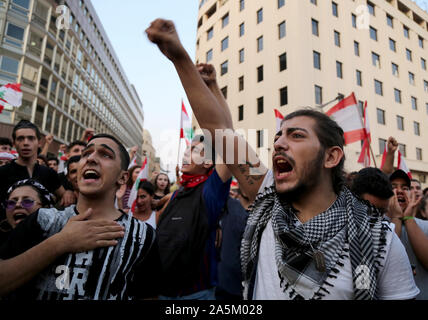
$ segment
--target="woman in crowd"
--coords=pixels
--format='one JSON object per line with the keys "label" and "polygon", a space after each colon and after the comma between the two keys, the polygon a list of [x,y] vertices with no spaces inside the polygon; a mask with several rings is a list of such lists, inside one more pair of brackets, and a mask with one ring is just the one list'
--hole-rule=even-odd
{"label": "woman in crowd", "polygon": [[159,173],[154,180],[153,183],[155,190],[153,198],[153,207],[159,210],[158,206],[159,200],[170,193],[170,188],[171,184],[168,175],[164,173]]}
{"label": "woman in crowd", "polygon": [[154,195],[154,187],[150,182],[146,181],[141,181],[138,187],[138,191],[137,195],[135,208],[133,214],[134,217],[142,221],[144,221],[155,229],[156,229],[156,222],[157,218],[156,215],[156,211],[152,210],[152,202]]}
{"label": "woman in crowd", "polygon": [[128,212],[129,208],[128,203],[129,197],[133,186],[140,172],[141,168],[140,166],[133,166],[128,170],[129,176],[129,177],[126,185],[122,186],[125,191],[123,192],[120,192],[124,190],[119,190],[117,194],[116,195],[118,199],[118,208]]}
{"label": "woman in crowd", "polygon": [[0,237],[2,241],[8,236],[9,232],[13,229],[29,215],[41,208],[48,208],[52,206],[52,196],[46,188],[35,180],[30,179],[26,179],[17,182],[10,187],[7,194],[7,199],[4,205],[6,212],[6,219],[0,223]]}

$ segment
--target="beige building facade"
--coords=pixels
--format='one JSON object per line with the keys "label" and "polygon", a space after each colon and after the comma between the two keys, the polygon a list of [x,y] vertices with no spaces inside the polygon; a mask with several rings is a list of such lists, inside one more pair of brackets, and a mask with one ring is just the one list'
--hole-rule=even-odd
{"label": "beige building facade", "polygon": [[[323,107],[319,106],[334,99],[340,94],[347,96],[354,92],[360,108],[367,100],[372,139],[372,147],[376,162],[379,167],[384,146],[389,136],[394,136],[399,142],[402,153],[414,177],[427,186],[428,166],[428,74],[427,66],[428,54],[428,14],[410,0],[334,0],[201,0],[199,8],[196,56],[196,62],[212,63],[216,68],[218,81],[232,113],[235,129],[252,130],[251,144],[262,154],[268,154],[266,164],[270,166],[273,141],[276,130],[274,108],[285,115],[303,106],[317,107],[325,111],[334,106],[334,102]],[[346,170],[353,171],[363,167],[357,162],[361,149],[361,143],[357,142],[346,146]]]}

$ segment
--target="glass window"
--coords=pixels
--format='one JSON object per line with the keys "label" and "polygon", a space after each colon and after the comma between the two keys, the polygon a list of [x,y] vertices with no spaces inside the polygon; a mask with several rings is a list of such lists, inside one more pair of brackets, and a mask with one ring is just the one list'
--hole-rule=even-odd
{"label": "glass window", "polygon": [[357,23],[356,21],[357,19],[355,14],[351,14],[352,27],[355,28],[357,28]]}
{"label": "glass window", "polygon": [[362,75],[361,71],[357,70],[356,71],[356,77],[357,85],[362,86]]}
{"label": "glass window", "polygon": [[241,11],[245,9],[245,0],[240,0],[240,8],[239,6],[240,10]]}
{"label": "glass window", "polygon": [[223,51],[228,48],[228,40],[229,38],[227,37],[225,38],[221,41],[221,51]]}
{"label": "glass window", "polygon": [[212,60],[213,54],[213,50],[211,49],[207,51],[206,56],[206,62],[210,62],[208,61]]}
{"label": "glass window", "polygon": [[242,121],[244,118],[244,106],[242,105],[238,107],[238,121]]}
{"label": "glass window", "polygon": [[334,31],[334,41],[336,46],[340,47],[340,33],[338,31]]}
{"label": "glass window", "polygon": [[263,130],[257,130],[257,147],[259,148],[263,147]]}
{"label": "glass window", "polygon": [[263,113],[264,109],[264,101],[263,97],[259,97],[257,100],[257,114],[259,114]]}
{"label": "glass window", "polygon": [[6,35],[19,40],[23,40],[24,36],[24,28],[17,26],[9,22],[7,26]]}
{"label": "glass window", "polygon": [[379,138],[379,154],[383,154],[384,150],[385,150],[386,144],[387,141],[384,139]]}
{"label": "glass window", "polygon": [[319,36],[318,21],[313,19],[312,20],[312,34],[316,36]]}
{"label": "glass window", "polygon": [[333,2],[332,3],[332,12],[333,16],[338,17],[338,7],[337,3]]}
{"label": "glass window", "polygon": [[222,22],[222,28],[223,28],[229,24],[229,13],[227,13],[224,17],[223,15]]}
{"label": "glass window", "polygon": [[287,105],[288,103],[288,87],[284,87],[280,89],[280,106]]}
{"label": "glass window", "polygon": [[406,57],[408,61],[412,61],[412,54],[411,50],[407,49],[406,50]]}
{"label": "glass window", "polygon": [[420,36],[418,36],[418,41],[420,48],[424,48],[424,39]]}
{"label": "glass window", "polygon": [[413,110],[417,110],[417,98],[413,97],[411,97],[411,102],[412,108]]}
{"label": "glass window", "polygon": [[242,91],[244,90],[244,76],[240,76],[242,77],[239,77],[238,82],[238,87],[239,89],[237,90]]}
{"label": "glass window", "polygon": [[213,36],[213,27],[211,27],[207,32],[207,40],[210,40]]}
{"label": "glass window", "polygon": [[280,71],[282,71],[287,69],[287,57],[286,53],[284,53],[279,56],[279,67]]}
{"label": "glass window", "polygon": [[385,125],[385,111],[381,109],[377,108],[377,121],[380,125],[381,124]]}
{"label": "glass window", "polygon": [[402,102],[401,97],[401,91],[397,89],[394,89],[394,97],[396,102],[400,103]]}
{"label": "glass window", "polygon": [[403,32],[405,37],[408,38],[409,38],[409,28],[405,26],[403,26]]}
{"label": "glass window", "polygon": [[257,51],[259,52],[263,50],[263,36],[262,36],[258,38],[257,41]]}
{"label": "glass window", "polygon": [[360,56],[359,43],[355,41],[354,42],[354,53],[356,56]]}
{"label": "glass window", "polygon": [[377,41],[377,30],[375,28],[371,27],[370,28],[370,38],[376,41]]}
{"label": "glass window", "polygon": [[398,65],[397,65],[394,63],[392,63],[392,73],[393,75],[398,77],[399,73],[399,69]]}
{"label": "glass window", "polygon": [[404,118],[401,116],[397,116],[397,126],[398,130],[403,131],[404,131]]}
{"label": "glass window", "polygon": [[387,25],[391,27],[392,29],[393,27],[393,17],[392,17],[388,15],[386,15],[387,19]]}
{"label": "glass window", "polygon": [[12,2],[26,9],[29,9],[30,1],[31,0],[12,0]]}
{"label": "glass window", "polygon": [[377,54],[373,52],[372,53],[372,64],[377,67],[380,68],[380,56]]}
{"label": "glass window", "polygon": [[11,58],[7,56],[0,56],[1,60],[0,69],[7,72],[14,74],[17,74],[18,72],[19,62],[17,59]]}
{"label": "glass window", "polygon": [[423,70],[426,70],[426,60],[423,58],[421,58],[421,66]]}
{"label": "glass window", "polygon": [[396,44],[395,40],[394,40],[390,38],[389,39],[389,44],[390,50],[394,51],[395,53],[396,51]]}
{"label": "glass window", "polygon": [[279,39],[280,39],[286,36],[286,22],[284,21],[278,25]]}
{"label": "glass window", "polygon": [[420,124],[418,122],[414,121],[414,134],[418,136],[420,136]]}
{"label": "glass window", "polygon": [[245,25],[246,24],[242,23],[239,25],[239,35],[240,37],[244,35],[245,33]]}
{"label": "glass window", "polygon": [[367,2],[367,7],[370,14],[374,16],[375,14],[375,8],[374,4],[373,4],[369,2]]}
{"label": "glass window", "polygon": [[245,56],[244,52],[244,49],[243,47],[240,51],[239,49],[239,63],[245,62],[244,61]]}
{"label": "glass window", "polygon": [[322,87],[315,85],[315,103],[319,105],[322,104],[323,99],[322,98]]}
{"label": "glass window", "polygon": [[284,6],[285,4],[285,0],[278,0],[278,9]]}
{"label": "glass window", "polygon": [[375,83],[375,93],[379,95],[383,95],[383,87],[382,82],[379,81],[375,79],[374,81]]}
{"label": "glass window", "polygon": [[417,160],[422,160],[422,149],[420,148],[416,148],[416,156]]}
{"label": "glass window", "polygon": [[263,20],[263,8],[262,8],[258,10],[257,13],[257,24],[262,22]]}
{"label": "glass window", "polygon": [[343,77],[342,63],[338,61],[336,61],[336,71],[337,77],[342,79]]}
{"label": "glass window", "polygon": [[221,66],[221,75],[223,75],[227,73],[228,71],[228,61],[226,61],[222,63]]}
{"label": "glass window", "polygon": [[413,85],[415,84],[415,77],[413,73],[411,72],[409,72],[409,83]]}
{"label": "glass window", "polygon": [[263,81],[263,64],[261,67],[260,65],[257,69],[257,82],[259,82]]}
{"label": "glass window", "polygon": [[316,51],[313,52],[314,56],[314,68],[320,70],[321,70],[321,53],[320,53]]}

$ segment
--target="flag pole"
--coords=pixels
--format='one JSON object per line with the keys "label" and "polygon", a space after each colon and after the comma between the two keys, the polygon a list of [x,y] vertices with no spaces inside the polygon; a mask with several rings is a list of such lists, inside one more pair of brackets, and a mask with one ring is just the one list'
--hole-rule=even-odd
{"label": "flag pole", "polygon": [[183,99],[181,100],[182,102],[180,108],[180,123],[179,136],[179,140],[177,156],[177,160],[176,164],[178,167],[179,162],[179,158],[181,146],[181,129],[182,123],[181,119],[182,115],[182,111]]}
{"label": "flag pole", "polygon": [[377,166],[374,154],[371,146],[371,142],[369,141],[368,140],[369,146],[369,147],[373,160],[375,167],[376,169],[377,167]]}

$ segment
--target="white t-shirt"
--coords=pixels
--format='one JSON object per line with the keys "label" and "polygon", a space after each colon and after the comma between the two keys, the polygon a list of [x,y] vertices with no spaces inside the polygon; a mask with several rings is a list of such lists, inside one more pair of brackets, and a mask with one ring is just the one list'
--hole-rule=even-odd
{"label": "white t-shirt", "polygon": [[[385,258],[382,262],[382,266],[378,275],[377,295],[379,299],[386,300],[412,299],[419,293],[419,289],[416,287],[408,257],[403,245],[393,230],[395,225],[390,224],[391,232],[388,232],[386,237]],[[288,299],[288,295],[284,293],[280,286],[280,280],[278,275],[278,271],[275,259],[275,239],[271,222],[270,220],[262,234],[259,250],[259,254],[255,284],[253,295],[253,299],[258,300],[283,300]],[[353,287],[352,270],[349,256],[349,252],[343,262],[345,266],[339,268],[340,272],[336,274],[337,278],[328,280],[334,287],[325,287],[331,292],[322,298],[328,300],[348,300],[353,299],[354,288]],[[270,170],[266,176],[259,191],[263,190],[265,186],[269,186],[273,184],[273,176]]]}
{"label": "white t-shirt", "polygon": [[156,230],[156,211],[152,211],[152,213],[150,217],[148,217],[150,218],[144,221],[144,222],[150,225]]}

